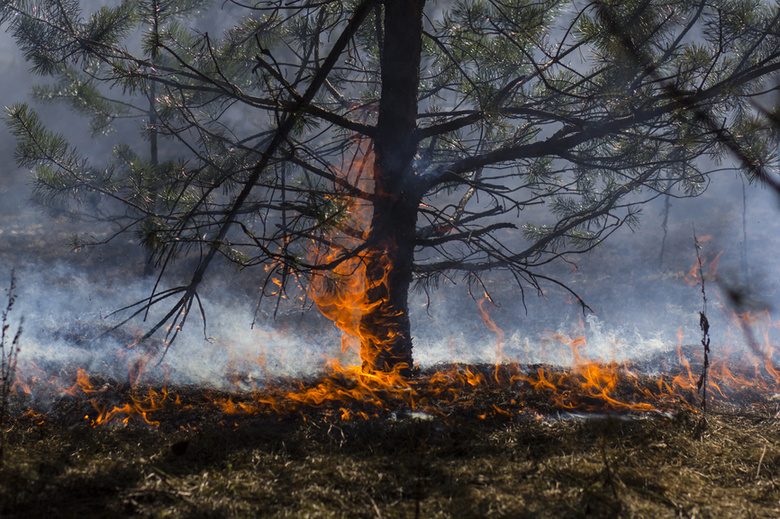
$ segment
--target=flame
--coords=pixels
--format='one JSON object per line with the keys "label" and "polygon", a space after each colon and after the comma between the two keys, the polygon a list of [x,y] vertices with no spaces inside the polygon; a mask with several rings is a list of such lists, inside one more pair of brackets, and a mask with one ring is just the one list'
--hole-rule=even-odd
{"label": "flame", "polygon": [[[417,406],[416,393],[402,373],[410,367],[400,362],[389,371],[372,369],[383,364],[382,356],[391,349],[396,333],[389,324],[383,331],[370,330],[362,321],[365,315],[386,313],[389,275],[394,267],[386,251],[395,247],[394,243],[383,243],[374,247],[366,247],[373,215],[372,195],[376,195],[374,175],[375,156],[372,141],[363,138],[353,140],[352,153],[343,170],[335,172],[343,185],[348,185],[364,195],[345,191],[342,195],[326,198],[331,211],[323,216],[321,239],[312,240],[309,257],[312,264],[322,266],[322,271],[315,270],[309,280],[307,294],[321,313],[342,331],[341,352],[359,355],[362,366],[342,366],[335,358],[328,361],[324,378],[313,387],[300,386],[293,390],[270,388],[255,394],[253,403],[234,402],[228,398],[216,402],[228,415],[239,412],[258,413],[265,407],[281,414],[302,407],[321,408],[340,408],[340,417],[369,416],[368,411],[345,408],[344,403],[358,403],[372,413],[390,410],[390,401],[413,409]],[[397,315],[386,315],[388,323]]]}
{"label": "flame", "polygon": [[686,405],[686,400],[669,387],[659,383],[657,393],[648,387],[646,379],[637,374],[630,363],[608,362],[589,360],[585,358],[582,352],[587,346],[587,342],[583,336],[568,338],[560,334],[552,334],[551,341],[567,342],[574,360],[573,366],[565,370],[554,370],[550,368],[539,367],[532,373],[518,373],[512,377],[512,382],[526,384],[536,392],[547,395],[552,403],[560,409],[567,410],[600,411],[657,411],[668,405]]}
{"label": "flame", "polygon": [[108,385],[101,388],[96,388],[85,370],[78,368],[76,380],[72,387],[62,392],[76,398],[81,393],[87,396],[98,415],[94,420],[88,415],[84,417],[93,425],[101,425],[116,422],[120,422],[126,425],[131,421],[140,421],[152,426],[159,426],[159,422],[151,420],[148,415],[153,411],[163,409],[163,403],[168,399],[168,392],[166,387],[161,388],[160,393],[150,388],[144,396],[138,396],[130,395],[130,401],[121,405],[104,404],[101,398],[110,390]]}
{"label": "flame", "polygon": [[111,409],[98,405],[96,401],[92,399],[92,403],[99,415],[93,422],[94,426],[119,421],[126,426],[131,421],[141,421],[149,425],[156,427],[160,425],[158,421],[154,421],[149,418],[148,414],[154,411],[160,410],[164,408],[163,404],[169,396],[167,391],[164,387],[160,394],[150,388],[145,398],[130,397],[132,401],[121,406],[115,406]]}
{"label": "flame", "polygon": [[[98,426],[109,424],[159,426],[161,415],[157,413],[166,409],[194,409],[211,407],[230,417],[242,415],[282,415],[299,414],[304,420],[312,411],[327,420],[361,420],[405,410],[423,416],[438,416],[445,420],[456,410],[475,409],[473,416],[483,419],[509,420],[521,416],[538,419],[551,409],[563,411],[624,412],[651,413],[683,408],[695,411],[698,407],[696,363],[700,363],[701,353],[685,348],[683,333],[678,330],[677,369],[654,378],[643,374],[630,362],[606,362],[587,357],[587,340],[580,334],[548,333],[547,344],[557,343],[571,352],[572,365],[566,369],[542,364],[529,369],[514,362],[491,366],[455,365],[442,366],[414,379],[405,378],[397,369],[389,373],[365,371],[359,366],[344,366],[333,360],[328,363],[325,375],[313,380],[278,380],[262,388],[214,397],[202,391],[202,399],[183,405],[180,397],[169,392],[168,388],[157,389],[136,387],[122,389],[99,383],[83,369],[76,370],[73,382],[63,386],[59,394],[87,401],[92,409],[83,416],[87,425]],[[780,378],[770,361],[717,358],[711,363],[709,399],[717,401],[757,394],[771,395],[778,392]],[[778,327],[765,313],[760,317],[750,314],[752,326]],[[38,413],[29,413],[28,419],[42,420]]]}
{"label": "flame", "polygon": [[401,403],[412,409],[416,408],[416,394],[409,381],[400,373],[401,365],[390,372],[365,371],[359,366],[343,366],[334,360],[326,367],[326,374],[318,384],[308,387],[299,381],[297,389],[289,390],[272,387],[254,394],[253,399],[256,404],[234,404],[229,400],[220,404],[225,412],[242,411],[251,414],[258,414],[267,409],[280,414],[284,414],[304,408],[325,409],[339,409],[342,416],[349,412],[345,405],[359,405],[371,411],[372,417],[382,412],[391,411],[392,407]]}
{"label": "flame", "polygon": [[[717,273],[719,266],[720,259],[724,251],[720,251],[719,253],[710,259],[706,257],[701,257],[701,267],[697,260],[687,273],[682,273],[684,281],[688,286],[700,285],[702,277],[705,280],[715,280],[717,277]],[[708,235],[707,239],[711,239],[712,237]],[[706,273],[703,272],[706,266]],[[703,242],[700,238],[699,243]]]}
{"label": "flame", "polygon": [[[507,359],[503,356],[502,346],[505,341],[505,335],[502,329],[498,327],[487,311],[484,307],[484,304],[489,301],[493,303],[488,294],[485,292],[485,297],[478,301],[478,306],[481,318],[486,327],[496,335],[496,359],[495,363],[496,367],[503,361]],[[498,376],[499,371],[498,368],[496,370],[496,376]]]}
{"label": "flame", "polygon": [[[359,354],[364,366],[370,368],[378,365],[377,360],[395,336],[391,329],[387,336],[380,336],[361,325],[362,316],[381,310],[386,302],[382,294],[387,294],[388,278],[393,266],[388,256],[380,251],[395,248],[393,243],[383,243],[381,247],[366,247],[373,213],[372,201],[362,197],[346,195],[332,201],[338,206],[322,241],[313,241],[310,255],[313,263],[326,267],[324,272],[317,272],[310,279],[308,295],[315,303],[319,311],[342,331],[342,353],[351,351]],[[340,178],[350,185],[369,195],[374,192],[374,153],[372,141],[366,139],[356,139],[352,156],[345,170],[338,172]],[[376,279],[369,282],[368,266],[375,272],[372,276]]]}
{"label": "flame", "polygon": [[[42,394],[48,393],[69,399],[84,400],[90,404],[94,412],[88,412],[83,418],[90,425],[95,426],[113,423],[127,424],[133,421],[156,427],[160,422],[151,419],[149,413],[163,409],[168,398],[167,381],[167,367],[161,366],[166,378],[161,389],[140,389],[140,384],[145,374],[145,369],[153,355],[153,351],[137,351],[130,353],[136,342],[117,352],[117,357],[127,362],[127,382],[117,388],[115,381],[106,381],[101,385],[96,383],[86,369],[78,368],[69,376],[49,375],[34,362],[25,363],[23,373],[17,365],[17,376],[12,391],[34,401]],[[27,413],[21,416],[38,418],[43,415],[30,408]]]}

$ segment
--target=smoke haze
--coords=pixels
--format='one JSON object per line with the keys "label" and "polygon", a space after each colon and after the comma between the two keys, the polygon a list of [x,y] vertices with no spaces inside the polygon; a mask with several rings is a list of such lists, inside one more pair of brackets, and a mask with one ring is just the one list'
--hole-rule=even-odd
{"label": "smoke haze", "polygon": [[[624,227],[591,254],[572,258],[572,263],[552,266],[546,274],[568,284],[594,310],[584,315],[566,290],[547,285],[544,298],[527,289],[524,299],[512,281],[499,272],[486,277],[486,287],[497,305],[482,305],[503,333],[503,340],[487,327],[477,304],[484,295],[478,288],[469,296],[466,283],[455,277],[454,282],[428,294],[414,292],[411,301],[415,357],[423,367],[443,362],[488,362],[515,360],[524,363],[547,362],[565,364],[574,360],[566,340],[582,335],[588,343],[586,357],[606,359],[642,359],[678,347],[678,331],[687,346],[699,343],[698,313],[702,307],[701,286],[685,284],[685,276],[697,262],[692,233],[711,238],[702,244],[702,257],[710,264],[719,253],[719,284],[712,278],[706,284],[714,350],[744,352],[744,336],[729,323],[722,287],[744,287],[757,308],[780,306],[777,284],[780,272],[777,216],[778,204],[774,194],[753,186],[745,187],[737,173],[716,173],[706,194],[694,200],[673,200],[668,212],[668,232],[664,240],[664,200],[658,200],[644,208],[641,226],[634,232]],[[12,270],[16,272],[19,297],[15,315],[25,317],[20,364],[29,370],[40,368],[49,374],[79,368],[123,381],[149,351],[163,352],[163,343],[129,347],[166,308],[160,307],[144,322],[137,320],[123,331],[104,334],[118,319],[109,313],[150,295],[152,282],[141,277],[143,254],[124,237],[91,254],[69,252],[68,238],[76,232],[106,233],[105,228],[84,229],[83,224],[55,218],[29,201],[28,172],[14,167],[12,138],[2,126],[0,144],[0,286],[6,286]],[[193,312],[183,333],[161,362],[159,355],[149,362],[144,377],[176,383],[246,388],[263,384],[269,377],[310,374],[321,369],[332,357],[356,364],[356,355],[341,352],[339,333],[313,309],[288,309],[276,322],[270,317],[273,309],[261,308],[259,320],[255,315],[257,301],[251,273],[239,274],[227,269],[214,273],[203,293],[208,320],[205,335],[197,313]],[[0,89],[3,106],[25,100],[34,82],[8,34],[0,35]],[[65,111],[43,109],[44,120],[56,128],[73,124],[60,119]]]}

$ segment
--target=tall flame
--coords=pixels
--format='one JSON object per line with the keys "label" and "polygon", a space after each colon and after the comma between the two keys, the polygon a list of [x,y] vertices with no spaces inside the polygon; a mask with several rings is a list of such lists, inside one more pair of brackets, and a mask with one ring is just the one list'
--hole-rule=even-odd
{"label": "tall flame", "polygon": [[[346,195],[335,201],[341,207],[327,229],[324,240],[313,242],[311,254],[315,264],[324,266],[335,265],[313,275],[310,281],[308,294],[322,314],[335,323],[342,332],[342,353],[351,350],[359,354],[364,365],[373,366],[383,340],[361,326],[361,317],[376,309],[385,302],[369,292],[373,289],[387,284],[387,277],[393,266],[387,256],[380,254],[365,247],[374,210],[370,199]],[[342,180],[369,196],[374,192],[374,153],[372,141],[365,139],[357,139],[354,145],[354,151],[346,168],[338,174]],[[382,273],[379,280],[369,283],[367,273],[369,265]]]}

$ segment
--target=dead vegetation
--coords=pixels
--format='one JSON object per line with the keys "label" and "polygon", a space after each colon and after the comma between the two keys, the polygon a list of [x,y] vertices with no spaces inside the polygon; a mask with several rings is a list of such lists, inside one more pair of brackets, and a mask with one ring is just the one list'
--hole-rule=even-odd
{"label": "dead vegetation", "polygon": [[[719,403],[708,408],[708,429],[697,439],[698,412],[682,408],[663,414],[561,415],[551,410],[547,414],[489,412],[492,406],[507,401],[507,394],[483,388],[458,401],[440,405],[441,415],[387,412],[370,418],[342,420],[333,410],[310,409],[281,414],[235,415],[205,404],[203,389],[171,388],[169,398],[180,402],[178,406],[154,412],[159,428],[133,422],[91,427],[89,403],[67,398],[46,414],[17,416],[8,424],[6,462],[0,470],[0,516],[11,518],[46,517],[352,517],[392,518],[437,517],[715,517],[776,517],[780,512],[780,421],[777,401],[739,407]],[[206,396],[213,400],[227,396],[211,392]]]}
{"label": "dead vegetation", "polygon": [[9,287],[6,292],[8,297],[6,307],[0,314],[0,467],[3,461],[5,443],[4,430],[5,420],[9,410],[11,393],[14,385],[17,366],[17,361],[20,348],[20,339],[22,331],[22,321],[19,322],[15,333],[12,331],[10,317],[16,299],[14,274],[12,273]]}

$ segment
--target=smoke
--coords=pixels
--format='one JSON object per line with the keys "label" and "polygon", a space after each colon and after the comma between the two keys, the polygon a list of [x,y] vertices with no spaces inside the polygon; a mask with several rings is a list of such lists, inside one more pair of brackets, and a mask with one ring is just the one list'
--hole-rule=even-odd
{"label": "smoke", "polygon": [[[422,367],[451,362],[505,362],[567,364],[577,361],[571,347],[577,345],[580,360],[644,360],[675,349],[679,342],[688,347],[699,341],[698,314],[703,305],[700,284],[688,284],[696,259],[693,232],[703,241],[701,253],[705,261],[706,285],[715,354],[745,353],[745,338],[730,317],[724,287],[744,286],[756,309],[778,306],[778,244],[773,194],[749,185],[743,201],[742,180],[734,175],[716,179],[708,193],[695,200],[674,200],[667,216],[667,236],[663,235],[664,205],[661,200],[644,208],[642,226],[634,231],[625,227],[592,253],[572,258],[572,263],[552,267],[543,274],[562,280],[593,309],[584,313],[568,291],[550,284],[542,296],[528,290],[523,296],[513,281],[500,271],[485,277],[485,286],[495,303],[482,306],[504,335],[502,339],[487,327],[478,307],[481,291],[470,293],[458,278],[429,294],[414,292],[410,302],[416,360]],[[258,321],[255,315],[257,300],[250,273],[217,273],[202,293],[207,319],[206,333],[195,311],[181,335],[162,359],[165,344],[158,340],[146,345],[132,345],[167,309],[164,305],[154,309],[145,321],[138,319],[121,331],[106,333],[122,316],[110,316],[117,309],[148,297],[154,281],[141,277],[143,255],[131,244],[121,241],[89,254],[73,254],[67,249],[67,233],[80,225],[54,219],[25,201],[26,189],[17,187],[2,194],[6,211],[0,240],[0,284],[16,270],[19,290],[17,313],[26,316],[20,363],[28,370],[72,375],[77,368],[122,381],[136,376],[137,365],[144,364],[143,380],[239,389],[258,387],[277,377],[301,377],[321,371],[331,358],[347,363],[360,363],[355,353],[340,351],[339,332],[314,309],[288,309],[275,321],[263,307]],[[23,180],[26,171],[10,171]],[[711,264],[718,257],[717,277]]]}
{"label": "smoke", "polygon": [[[545,272],[577,291],[593,311],[584,312],[565,289],[548,285],[543,296],[530,292],[523,298],[515,285],[500,272],[485,278],[486,286],[495,303],[482,304],[488,316],[504,334],[500,337],[486,325],[477,303],[483,294],[469,295],[464,283],[448,284],[429,294],[414,292],[410,301],[416,360],[422,367],[451,362],[504,362],[570,364],[579,360],[642,360],[675,350],[679,343],[694,347],[699,341],[698,313],[702,308],[701,286],[689,278],[696,261],[692,226],[702,242],[714,354],[745,353],[745,339],[730,314],[723,287],[746,286],[754,309],[778,306],[777,283],[778,255],[772,195],[750,187],[745,208],[748,234],[743,236],[741,180],[726,179],[700,199],[676,201],[669,214],[665,257],[660,265],[662,203],[647,207],[642,227],[633,232],[625,228],[595,252],[574,259],[574,263]],[[88,255],[68,253],[62,238],[57,245],[20,248],[14,255],[13,236],[3,233],[0,237],[4,253],[0,284],[15,268],[19,293],[16,315],[24,315],[25,325],[20,362],[28,376],[35,371],[72,376],[78,367],[92,374],[130,382],[142,365],[142,381],[241,389],[260,387],[278,377],[302,377],[321,371],[331,358],[353,364],[360,363],[354,352],[341,353],[339,332],[314,309],[289,309],[274,321],[263,307],[258,321],[253,290],[241,289],[252,276],[226,273],[213,279],[202,294],[207,318],[205,334],[199,314],[194,310],[185,329],[163,358],[164,344],[160,339],[139,345],[135,342],[168,307],[153,308],[146,320],[137,319],[120,331],[108,331],[125,314],[111,315],[115,310],[150,296],[153,280],[141,278],[141,254],[124,244]],[[58,223],[38,213],[21,241],[43,241],[71,223]],[[718,257],[717,277],[712,265]]]}
{"label": "smoke", "polygon": [[[414,301],[413,329],[418,331],[414,357],[423,364],[446,360],[464,362],[494,362],[501,357],[527,364],[546,363],[566,365],[574,361],[572,343],[582,344],[578,352],[584,360],[631,360],[641,362],[675,350],[679,344],[694,348],[700,340],[699,313],[703,308],[700,274],[691,277],[696,263],[694,232],[701,242],[700,253],[704,261],[705,285],[714,354],[724,356],[755,355],[746,348],[746,339],[733,314],[751,310],[754,316],[764,310],[764,329],[773,341],[772,309],[780,307],[778,284],[780,269],[776,195],[758,186],[744,185],[739,173],[714,176],[712,185],[700,198],[673,200],[666,215],[664,199],[644,206],[640,227],[633,231],[625,226],[591,253],[571,258],[571,263],[551,267],[542,273],[559,280],[581,296],[590,309],[584,313],[568,291],[554,285],[547,285],[543,296],[528,291],[523,295],[510,277],[497,273],[486,279],[486,287],[496,306],[486,305],[492,318],[507,338],[498,346],[496,335],[480,320],[477,302],[482,293],[467,298],[465,284],[446,287],[431,295],[430,307],[426,307],[427,299],[419,293]],[[737,309],[728,292],[738,290],[747,302]],[[667,221],[666,237],[662,224]]]}
{"label": "smoke", "polygon": [[[740,176],[721,174],[701,198],[673,201],[667,214],[663,199],[645,207],[641,228],[634,231],[624,227],[591,254],[573,258],[572,263],[552,266],[544,274],[562,281],[580,295],[593,311],[584,314],[569,292],[555,285],[546,286],[544,296],[531,291],[522,295],[513,280],[499,272],[486,277],[486,287],[495,303],[482,305],[503,334],[503,340],[487,327],[477,303],[482,293],[471,295],[459,279],[429,294],[414,292],[411,303],[416,359],[423,367],[445,362],[497,362],[570,364],[576,360],[571,344],[583,345],[577,353],[587,359],[644,360],[682,345],[696,345],[699,338],[698,313],[702,307],[701,286],[685,282],[696,261],[692,230],[704,240],[702,254],[710,266],[720,252],[718,273],[706,281],[714,351],[744,352],[745,338],[730,318],[724,287],[742,287],[756,308],[780,306],[777,281],[780,275],[777,204],[773,194],[752,185],[744,189]],[[89,255],[70,253],[67,247],[68,234],[84,230],[78,224],[55,219],[31,203],[26,171],[13,168],[12,138],[0,127],[0,175],[0,287],[15,269],[20,289],[16,315],[24,314],[25,324],[20,362],[29,374],[38,368],[51,376],[81,368],[92,374],[123,380],[137,376],[138,365],[144,364],[143,380],[228,388],[255,388],[276,377],[309,375],[321,370],[334,357],[348,363],[360,362],[354,353],[340,351],[339,333],[313,309],[290,309],[275,321],[265,316],[256,323],[256,295],[249,275],[237,283],[231,274],[220,274],[203,291],[207,322],[206,333],[195,312],[176,343],[162,356],[166,346],[159,340],[146,344],[134,343],[167,308],[155,308],[145,321],[138,319],[120,331],[108,331],[122,317],[109,315],[115,310],[149,296],[153,281],[141,277],[142,254],[123,241]],[[9,35],[0,34],[0,88],[5,105],[25,99],[32,81]]]}

